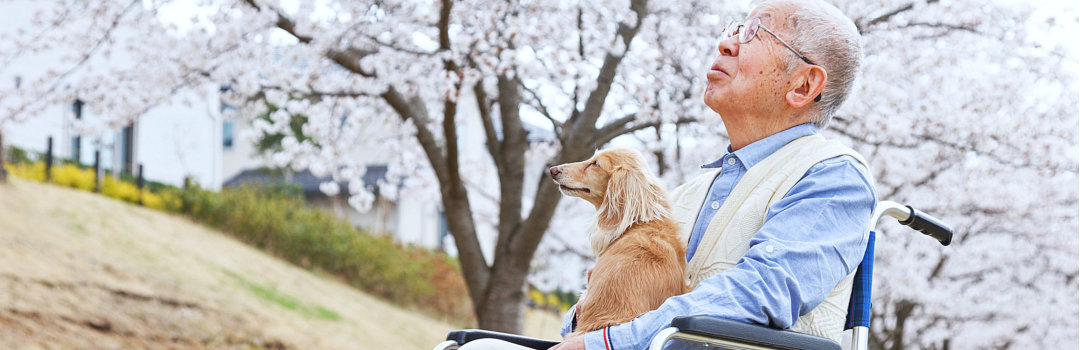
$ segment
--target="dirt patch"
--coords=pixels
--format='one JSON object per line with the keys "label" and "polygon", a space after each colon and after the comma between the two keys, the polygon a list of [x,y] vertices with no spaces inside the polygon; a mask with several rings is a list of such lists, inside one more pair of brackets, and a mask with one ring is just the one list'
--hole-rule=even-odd
{"label": "dirt patch", "polygon": [[239,315],[223,312],[215,306],[204,305],[167,294],[149,295],[86,281],[67,281],[38,279],[3,273],[0,277],[0,290],[11,291],[8,306],[0,310],[0,324],[4,325],[4,343],[14,348],[33,343],[46,347],[67,348],[146,348],[151,349],[244,348],[291,349],[284,341],[262,334],[256,329],[244,326],[252,322]]}

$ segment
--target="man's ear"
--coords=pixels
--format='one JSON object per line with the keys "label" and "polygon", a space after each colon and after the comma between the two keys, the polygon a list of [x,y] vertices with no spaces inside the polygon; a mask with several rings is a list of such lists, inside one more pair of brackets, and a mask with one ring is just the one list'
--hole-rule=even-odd
{"label": "man's ear", "polygon": [[787,93],[785,97],[790,106],[794,108],[800,108],[813,101],[822,93],[827,79],[827,73],[822,67],[815,65],[810,65],[796,77],[798,85],[792,90]]}

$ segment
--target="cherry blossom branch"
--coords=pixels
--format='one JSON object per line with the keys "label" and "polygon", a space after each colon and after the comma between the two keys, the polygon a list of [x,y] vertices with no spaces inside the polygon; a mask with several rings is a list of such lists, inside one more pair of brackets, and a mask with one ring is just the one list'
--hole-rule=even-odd
{"label": "cherry blossom branch", "polygon": [[561,246],[561,250],[555,252],[556,254],[565,252],[576,256],[586,261],[595,261],[596,257],[592,253],[580,251],[575,247],[565,241],[563,238],[556,234],[551,234],[547,236],[550,237],[555,241]]}
{"label": "cherry blossom branch", "polygon": [[[589,144],[588,149],[597,149],[609,142],[616,137],[634,132],[640,130],[648,128],[657,128],[664,122],[660,121],[655,121],[653,122],[643,123],[631,126],[609,129],[605,132],[600,132]],[[694,123],[698,121],[696,118],[679,118],[672,124],[679,125]]]}
{"label": "cherry blossom branch", "polygon": [[[921,141],[933,143],[953,149],[959,152],[970,152],[976,155],[988,158],[1002,164],[1018,168],[1026,168],[1038,170],[1047,170],[1057,172],[1077,173],[1079,170],[1075,168],[1067,168],[1048,165],[1038,165],[1030,162],[1022,161],[1012,161],[996,154],[986,151],[980,150],[973,146],[967,145],[962,145],[956,142],[945,140],[936,136],[927,134],[917,134],[911,135],[917,141]],[[869,139],[870,134],[857,135],[852,133],[841,127],[830,128],[830,129],[844,136],[863,144],[879,147],[884,146],[905,149],[913,149],[919,147],[923,142],[902,143],[889,140],[878,141]],[[838,116],[832,120],[844,125],[850,125],[850,117],[842,117]],[[1004,144],[1009,148],[1017,150],[1015,146]],[[996,141],[1000,141],[998,138],[990,137]]]}
{"label": "cherry blossom branch", "polygon": [[[582,120],[574,124],[573,129],[585,128],[590,129],[595,128],[595,124],[601,113],[605,101],[608,96],[615,77],[616,70],[629,49],[631,42],[639,31],[647,13],[647,0],[631,0],[631,8],[636,16],[631,25],[624,23],[619,24],[615,40],[621,40],[622,48],[621,52],[607,52],[596,79],[596,87],[586,99],[584,109],[581,114]],[[571,132],[571,137],[577,132]]]}
{"label": "cherry blossom branch", "polygon": [[435,55],[435,53],[400,47],[396,45],[389,43],[385,43],[370,35],[360,33],[358,36],[362,37],[368,40],[378,46],[383,47],[397,51],[416,55],[421,56],[431,56]]}
{"label": "cherry blossom branch", "polygon": [[57,18],[51,22],[49,26],[43,29],[23,45],[19,45],[3,63],[0,63],[0,67],[6,68],[10,66],[11,63],[20,57],[32,44],[39,43],[45,35],[58,27],[65,22],[73,7],[74,6],[64,6],[64,12]]}
{"label": "cherry blossom branch", "polygon": [[557,137],[561,140],[560,131],[564,124],[561,122],[553,118],[553,117],[549,112],[546,106],[535,91],[529,88],[522,82],[520,85],[522,89],[529,93],[532,102],[536,103],[535,107],[536,107],[538,111],[552,123]]}
{"label": "cherry blossom branch", "polygon": [[960,30],[978,34],[982,34],[982,32],[966,26],[957,25],[953,24],[941,23],[919,22],[915,22],[899,26],[899,28],[924,27],[937,28],[944,28],[952,30]]}
{"label": "cherry blossom branch", "polygon": [[477,82],[473,87],[474,93],[474,97],[476,101],[487,140],[485,143],[497,169],[502,167],[501,157],[493,156],[501,153],[501,143],[498,138],[494,127],[487,95],[483,87],[481,82]]}

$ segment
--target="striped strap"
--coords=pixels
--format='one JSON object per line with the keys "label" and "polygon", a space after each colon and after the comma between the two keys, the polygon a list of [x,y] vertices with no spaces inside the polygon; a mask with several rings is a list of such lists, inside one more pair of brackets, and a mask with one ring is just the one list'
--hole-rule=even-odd
{"label": "striped strap", "polygon": [[870,231],[868,242],[864,257],[857,270],[854,279],[851,298],[849,305],[847,319],[845,325],[845,330],[860,326],[865,327],[869,327],[871,315],[871,297],[874,253],[875,239],[876,235],[874,231]]}

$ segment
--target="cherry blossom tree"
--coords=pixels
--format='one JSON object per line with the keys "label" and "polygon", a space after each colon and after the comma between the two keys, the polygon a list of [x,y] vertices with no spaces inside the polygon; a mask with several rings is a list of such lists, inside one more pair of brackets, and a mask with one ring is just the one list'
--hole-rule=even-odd
{"label": "cherry blossom tree", "polygon": [[[79,125],[87,131],[126,124],[179,91],[209,84],[226,87],[221,96],[254,126],[252,136],[281,135],[273,162],[350,182],[351,205],[363,210],[371,205],[372,191],[359,185],[367,162],[375,155],[389,158],[389,182],[379,193],[390,196],[429,196],[440,203],[455,244],[480,328],[519,332],[524,285],[531,266],[564,266],[547,258],[588,255],[584,231],[592,208],[562,197],[542,173],[545,166],[583,159],[612,142],[645,150],[670,187],[690,177],[700,165],[721,156],[727,141],[720,120],[700,102],[704,76],[724,25],[751,9],[745,1],[660,3],[641,0],[497,2],[485,1],[386,1],[138,0],[37,2],[8,0],[0,5],[23,9],[15,30],[0,33],[0,76],[20,76],[20,87],[0,84],[0,124],[32,118],[50,106],[81,98],[95,113],[108,117],[105,125]],[[945,219],[957,230],[956,243],[944,248],[892,224],[880,229],[872,346],[883,349],[1075,347],[1077,335],[1077,50],[1064,38],[1077,29],[1077,9],[1066,3],[880,0],[839,2],[837,6],[854,19],[863,36],[866,58],[861,84],[825,133],[842,139],[870,158],[880,197],[905,202]],[[485,257],[482,240],[485,231],[492,232],[493,247]]]}

